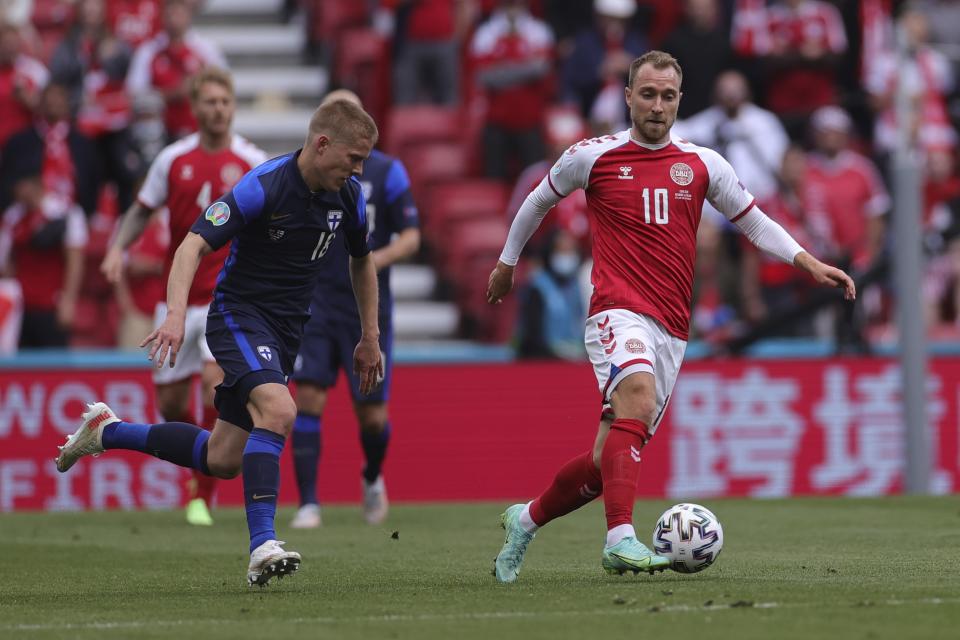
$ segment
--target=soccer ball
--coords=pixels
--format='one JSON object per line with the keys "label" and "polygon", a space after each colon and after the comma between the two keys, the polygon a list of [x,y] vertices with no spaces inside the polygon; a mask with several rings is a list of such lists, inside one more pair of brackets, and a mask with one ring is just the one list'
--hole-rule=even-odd
{"label": "soccer ball", "polygon": [[723,544],[723,532],[721,524],[713,513],[701,505],[686,503],[681,503],[670,508],[661,515],[653,532],[653,545],[655,553],[671,559],[671,568],[675,571],[683,573],[696,573],[710,566],[720,554]]}

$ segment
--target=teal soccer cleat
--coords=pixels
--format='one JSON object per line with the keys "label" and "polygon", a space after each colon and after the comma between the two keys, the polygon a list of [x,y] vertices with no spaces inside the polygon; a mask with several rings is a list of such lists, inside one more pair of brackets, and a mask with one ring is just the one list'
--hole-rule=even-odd
{"label": "teal soccer cleat", "polygon": [[519,518],[525,506],[524,504],[516,504],[507,508],[501,516],[501,526],[506,530],[506,535],[504,545],[494,561],[494,574],[499,582],[510,583],[516,581],[520,571],[528,544],[536,535],[528,532],[520,525]]}
{"label": "teal soccer cleat", "polygon": [[631,571],[635,574],[642,571],[652,574],[670,567],[671,561],[667,558],[656,555],[649,549],[632,536],[624,538],[613,546],[604,548],[602,556],[602,566],[610,574],[622,574],[626,571]]}

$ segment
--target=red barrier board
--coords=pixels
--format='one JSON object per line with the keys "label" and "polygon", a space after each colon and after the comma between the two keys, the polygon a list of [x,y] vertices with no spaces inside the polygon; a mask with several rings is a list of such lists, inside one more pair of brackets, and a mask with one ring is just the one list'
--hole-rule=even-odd
{"label": "red barrier board", "polygon": [[[904,442],[900,424],[899,368],[886,359],[838,359],[834,360],[692,362],[684,366],[663,422],[644,453],[639,495],[688,499],[713,496],[784,496],[798,494],[881,495],[900,491]],[[599,410],[599,396],[588,364],[523,363],[519,364],[400,366],[395,370],[390,408],[393,437],[384,472],[393,501],[508,499],[534,496],[549,482],[560,463],[592,446]],[[151,422],[156,415],[152,384],[147,369],[95,371],[0,370],[0,511],[28,509],[67,510],[117,508],[172,508],[184,501],[187,472],[164,461],[133,452],[111,451],[96,459],[84,458],[67,475],[55,472],[56,446],[75,429],[85,401],[104,400],[125,420]],[[960,490],[960,360],[937,359],[930,361],[928,414],[932,488],[939,493]],[[319,494],[323,502],[359,501],[361,453],[349,400],[342,383],[332,393],[324,420]],[[289,452],[284,454],[281,500],[287,503],[297,500]],[[221,482],[219,504],[242,503],[240,480]]]}

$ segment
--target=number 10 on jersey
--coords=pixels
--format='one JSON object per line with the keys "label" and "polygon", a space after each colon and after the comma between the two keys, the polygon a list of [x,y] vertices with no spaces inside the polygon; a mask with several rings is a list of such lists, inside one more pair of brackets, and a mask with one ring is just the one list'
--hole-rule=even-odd
{"label": "number 10 on jersey", "polygon": [[[653,188],[654,220],[655,224],[668,224],[668,207],[669,191],[665,188]],[[650,189],[646,187],[642,191],[642,196],[644,204],[644,217],[647,224],[651,223],[651,212]]]}

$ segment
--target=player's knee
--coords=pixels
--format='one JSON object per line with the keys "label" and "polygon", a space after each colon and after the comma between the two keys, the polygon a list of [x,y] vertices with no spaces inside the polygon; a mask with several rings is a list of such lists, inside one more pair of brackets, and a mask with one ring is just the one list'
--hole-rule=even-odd
{"label": "player's knee", "polygon": [[286,403],[280,402],[271,404],[262,411],[264,423],[256,426],[264,427],[287,436],[291,431],[297,415],[297,408],[293,401]]}
{"label": "player's knee", "polygon": [[222,479],[232,479],[236,477],[240,474],[242,466],[242,458],[234,460],[226,457],[208,453],[207,460],[207,466],[212,476]]}

